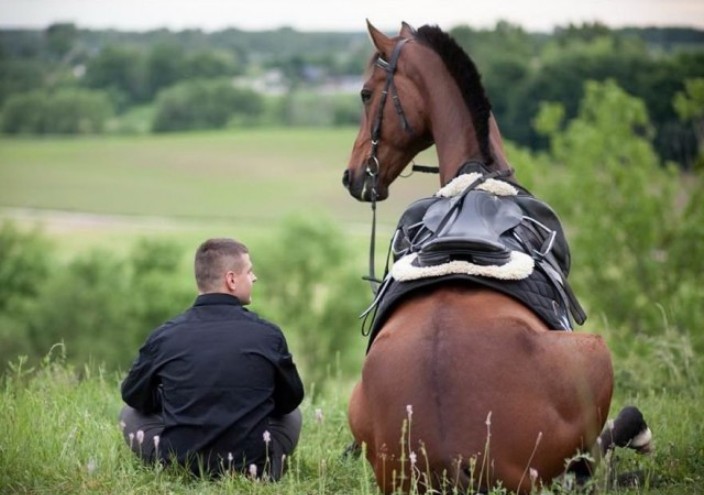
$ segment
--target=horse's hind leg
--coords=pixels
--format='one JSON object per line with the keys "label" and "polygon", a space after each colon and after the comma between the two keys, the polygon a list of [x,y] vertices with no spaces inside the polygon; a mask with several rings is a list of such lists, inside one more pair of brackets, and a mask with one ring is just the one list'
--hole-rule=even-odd
{"label": "horse's hind leg", "polygon": [[649,453],[652,449],[652,434],[640,410],[633,406],[627,406],[622,409],[616,419],[612,422],[607,423],[598,440],[601,450],[603,456],[610,450],[616,447],[623,447],[635,450],[639,453]]}
{"label": "horse's hind leg", "polygon": [[584,484],[592,477],[597,463],[601,461],[611,451],[617,447],[629,448],[643,454],[651,452],[652,448],[652,434],[640,410],[633,406],[627,406],[622,409],[615,420],[607,422],[594,447],[594,461],[583,458],[575,461],[569,465],[566,471],[575,475],[578,486]]}

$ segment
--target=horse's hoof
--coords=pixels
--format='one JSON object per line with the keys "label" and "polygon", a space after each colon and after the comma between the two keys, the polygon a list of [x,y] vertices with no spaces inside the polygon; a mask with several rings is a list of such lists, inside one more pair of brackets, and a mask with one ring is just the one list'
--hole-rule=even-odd
{"label": "horse's hoof", "polygon": [[633,406],[627,406],[622,409],[615,420],[611,422],[602,434],[599,439],[603,446],[608,449],[615,447],[623,447],[632,449],[642,454],[650,453],[653,449],[652,438],[652,434],[640,410]]}

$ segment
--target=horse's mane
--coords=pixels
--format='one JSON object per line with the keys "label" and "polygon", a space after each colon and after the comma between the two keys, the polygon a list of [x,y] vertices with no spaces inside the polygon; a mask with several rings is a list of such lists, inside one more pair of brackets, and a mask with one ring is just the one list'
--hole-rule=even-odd
{"label": "horse's mane", "polygon": [[456,81],[472,117],[482,155],[488,164],[494,161],[490,151],[489,134],[489,120],[491,113],[491,105],[481,81],[481,76],[473,61],[451,36],[436,26],[424,25],[416,30],[416,39],[436,52],[443,61],[450,73]]}

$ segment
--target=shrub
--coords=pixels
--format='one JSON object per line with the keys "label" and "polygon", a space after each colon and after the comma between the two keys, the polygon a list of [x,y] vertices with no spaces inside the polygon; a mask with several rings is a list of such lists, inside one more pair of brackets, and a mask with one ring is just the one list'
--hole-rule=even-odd
{"label": "shrub", "polygon": [[[272,244],[260,254],[255,253],[255,271],[259,276],[262,287],[256,291],[266,295],[260,312],[281,326],[284,332],[289,336],[294,358],[302,369],[302,375],[307,383],[314,383],[317,390],[321,390],[336,368],[342,373],[351,373],[357,370],[364,354],[364,341],[359,334],[358,317],[369,302],[368,286],[361,281],[359,274],[349,269],[351,254],[340,231],[329,221],[318,219],[313,220],[294,217],[286,219]],[[255,294],[254,307],[258,303]]]}
{"label": "shrub", "polygon": [[22,272],[27,280],[23,282],[18,281],[0,290],[26,295],[23,305],[16,311],[0,312],[0,340],[13,345],[7,347],[3,346],[0,356],[4,363],[23,353],[35,362],[57,343],[64,342],[68,361],[75,363],[94,362],[104,364],[110,369],[128,366],[149,332],[169,318],[189,305],[195,297],[195,290],[189,280],[183,280],[181,271],[182,249],[168,242],[140,240],[127,256],[120,257],[103,250],[94,250],[63,265],[51,259],[51,251],[43,253],[35,259],[51,264],[51,271],[38,275],[22,268],[34,262],[34,251],[24,248],[25,258],[13,255],[8,262],[0,264]]}
{"label": "shrub", "polygon": [[263,102],[262,97],[252,90],[236,88],[226,79],[197,80],[180,83],[163,90],[158,94],[156,104],[156,113],[152,127],[153,132],[163,132],[196,129],[211,129],[225,127],[231,117],[235,115],[241,118],[254,119],[263,112]]}
{"label": "shrub", "polygon": [[72,88],[62,88],[53,93],[48,93],[44,91],[35,91],[13,95],[9,97],[3,109],[2,128],[3,132],[14,134],[20,133],[39,134],[89,134],[102,132],[106,122],[113,114],[112,102],[106,92],[100,91]]}

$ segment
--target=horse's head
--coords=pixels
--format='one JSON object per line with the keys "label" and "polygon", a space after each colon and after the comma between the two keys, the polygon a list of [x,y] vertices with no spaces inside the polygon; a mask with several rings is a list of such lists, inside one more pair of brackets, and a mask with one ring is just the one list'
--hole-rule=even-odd
{"label": "horse's head", "polygon": [[473,62],[457,43],[446,33],[434,26],[423,26],[416,31],[404,22],[398,36],[388,37],[368,22],[368,31],[376,51],[369,64],[368,75],[361,92],[364,109],[359,133],[355,141],[348,166],[343,175],[343,184],[354,198],[364,201],[386,200],[389,186],[418,153],[435,144],[439,161],[440,181],[443,185],[453,179],[462,164],[468,161],[480,161],[490,168],[509,168],[503,156],[500,134],[491,113],[491,107],[481,82],[481,78]]}
{"label": "horse's head", "polygon": [[408,62],[408,56],[400,57],[405,45],[413,43],[415,31],[404,22],[398,36],[392,38],[385,35],[368,22],[368,30],[376,51],[369,64],[368,75],[360,94],[364,109],[359,132],[354,144],[348,167],[343,176],[343,184],[353,197],[363,201],[382,200],[388,198],[388,188],[417,153],[429,147],[433,142],[424,113],[424,101],[414,82],[407,74],[413,69]]}

